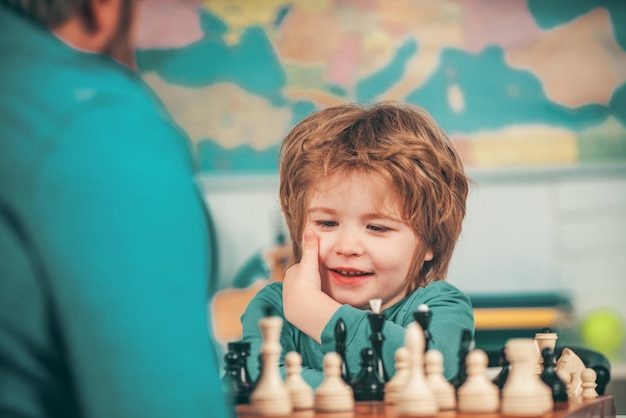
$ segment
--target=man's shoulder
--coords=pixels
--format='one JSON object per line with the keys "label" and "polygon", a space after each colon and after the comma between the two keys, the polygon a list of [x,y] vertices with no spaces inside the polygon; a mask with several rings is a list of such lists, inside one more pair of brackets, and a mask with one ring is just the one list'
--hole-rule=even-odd
{"label": "man's shoulder", "polygon": [[112,112],[147,112],[157,114],[164,114],[160,100],[141,78],[139,74],[105,56],[83,56],[84,60],[78,57],[74,59],[68,59],[64,67],[44,62],[40,63],[43,72],[48,71],[55,76],[55,84],[49,87],[56,99],[53,99],[47,95],[40,95],[41,99],[53,101],[50,105],[56,105],[60,117],[65,113],[73,114],[96,109],[107,109]]}
{"label": "man's shoulder", "polygon": [[0,76],[0,85],[11,88],[3,89],[3,97],[8,92],[27,94],[34,94],[40,102],[48,98],[55,101],[57,108],[67,103],[88,101],[91,93],[96,90],[102,93],[123,93],[128,98],[145,97],[145,87],[135,72],[104,54],[86,52],[73,47],[54,35],[51,31],[20,14],[0,4],[0,20],[3,24],[3,31],[10,31],[13,36],[0,38],[0,57],[3,63],[3,70]]}
{"label": "man's shoulder", "polygon": [[[119,63],[107,55],[80,51],[68,45],[53,35],[50,31],[16,15],[7,16],[8,10],[0,10],[6,24],[12,24],[16,40],[0,39],[0,60],[3,64],[3,69],[0,75],[0,89],[3,93],[0,99],[0,115],[3,125],[12,121],[16,124],[34,125],[40,127],[35,133],[45,135],[47,125],[54,129],[54,125],[62,124],[93,108],[119,109],[125,111],[132,109],[161,113],[161,102],[137,72]],[[125,110],[123,104],[129,104]]]}
{"label": "man's shoulder", "polygon": [[[156,95],[137,73],[106,56],[84,53],[51,43],[49,50],[42,56],[31,55],[32,60],[25,67],[19,53],[0,52],[0,58],[3,62],[3,73],[0,77],[0,124],[3,128],[5,141],[2,148],[5,154],[25,155],[29,158],[13,158],[21,164],[40,164],[39,157],[49,156],[49,150],[67,150],[76,156],[84,149],[89,153],[88,158],[95,158],[98,154],[97,140],[99,136],[109,149],[117,148],[125,154],[161,146],[168,150],[173,148],[187,154],[189,145],[180,140],[187,137],[167,112],[162,103]],[[92,150],[82,146],[87,141]]]}

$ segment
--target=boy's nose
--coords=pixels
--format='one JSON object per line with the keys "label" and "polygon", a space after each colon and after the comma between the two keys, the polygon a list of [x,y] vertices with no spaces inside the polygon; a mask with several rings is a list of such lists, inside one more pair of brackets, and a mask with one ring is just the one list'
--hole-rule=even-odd
{"label": "boy's nose", "polygon": [[359,255],[363,253],[363,248],[360,241],[356,235],[352,233],[346,232],[344,233],[340,233],[337,240],[335,249],[337,253],[344,256],[352,256]]}

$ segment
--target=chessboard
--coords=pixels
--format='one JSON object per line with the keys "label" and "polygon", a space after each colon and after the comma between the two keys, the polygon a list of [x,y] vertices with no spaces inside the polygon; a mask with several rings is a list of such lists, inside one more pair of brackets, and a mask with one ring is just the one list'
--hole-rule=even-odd
{"label": "chessboard", "polygon": [[[355,407],[352,411],[333,413],[316,413],[312,410],[295,411],[283,417],[290,418],[387,418],[403,417],[398,414],[393,405],[378,401],[355,402]],[[616,418],[615,399],[611,396],[601,396],[593,400],[570,403],[566,407],[552,411],[544,415],[545,418]],[[483,414],[461,413],[453,411],[439,412],[434,418],[498,418],[511,417],[499,413]],[[238,418],[259,418],[251,405],[237,405],[236,410]]]}
{"label": "chessboard", "polygon": [[231,344],[226,359],[225,386],[236,402],[238,418],[267,417],[401,417],[405,416],[434,417],[541,417],[545,418],[616,417],[615,399],[611,396],[598,396],[595,370],[586,366],[573,350],[564,347],[558,361],[554,350],[557,334],[546,328],[536,334],[535,339],[513,338],[503,348],[504,355],[501,370],[495,378],[488,375],[488,355],[473,345],[471,332],[464,330],[459,355],[459,371],[452,380],[445,379],[443,373],[443,355],[437,350],[429,347],[429,319],[432,315],[427,306],[420,305],[414,315],[416,320],[406,327],[405,344],[395,351],[395,375],[387,376],[380,352],[382,338],[375,338],[382,330],[385,315],[380,312],[380,299],[371,301],[370,323],[372,330],[372,346],[361,351],[362,369],[355,378],[348,378],[345,368],[345,324],[339,319],[335,331],[336,351],[326,353],[323,360],[324,379],[317,389],[310,387],[301,376],[302,357],[294,350],[285,355],[286,379],[279,373],[279,357],[282,351],[279,339],[283,320],[270,314],[259,321],[263,341],[260,354],[262,372],[255,383],[250,380],[245,360],[249,355],[249,344],[238,342]]}

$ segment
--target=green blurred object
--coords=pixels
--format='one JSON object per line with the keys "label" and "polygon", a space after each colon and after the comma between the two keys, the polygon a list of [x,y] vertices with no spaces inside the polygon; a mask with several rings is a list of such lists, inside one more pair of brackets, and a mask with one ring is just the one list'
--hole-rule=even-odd
{"label": "green blurred object", "polygon": [[617,350],[623,342],[626,334],[626,326],[620,314],[616,310],[602,308],[595,310],[590,313],[582,320],[580,328],[582,341],[588,347],[594,349],[603,353],[609,357],[614,357]]}

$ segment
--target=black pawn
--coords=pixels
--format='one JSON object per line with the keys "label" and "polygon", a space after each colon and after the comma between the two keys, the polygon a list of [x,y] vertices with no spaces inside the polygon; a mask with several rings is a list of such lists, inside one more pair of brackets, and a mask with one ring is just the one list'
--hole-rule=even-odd
{"label": "black pawn", "polygon": [[222,379],[222,384],[225,392],[231,396],[235,404],[248,404],[251,391],[249,386],[240,377],[239,355],[235,352],[229,352],[224,355],[225,365],[225,374]]}
{"label": "black pawn", "polygon": [[267,305],[263,307],[264,312],[264,316],[267,317],[275,316],[275,311],[274,307],[270,305]]}
{"label": "black pawn", "polygon": [[562,381],[556,372],[556,356],[554,352],[551,348],[544,348],[541,353],[543,360],[543,370],[540,376],[541,380],[547,385],[549,386],[552,392],[552,398],[555,403],[568,401],[567,388],[566,383]]}
{"label": "black pawn", "polygon": [[424,351],[427,351],[429,349],[429,345],[432,339],[432,335],[429,330],[430,323],[432,318],[432,310],[431,312],[425,304],[423,309],[421,305],[413,314],[416,321],[421,327],[423,331],[425,340],[425,347]]}
{"label": "black pawn", "polygon": [[382,333],[386,317],[384,313],[370,313],[368,317],[370,324],[371,332],[370,339],[372,347],[374,351],[376,368],[376,371],[383,381],[384,382],[389,381],[389,376],[384,365],[382,354],[382,348],[385,338],[383,331]]}
{"label": "black pawn", "polygon": [[380,401],[384,400],[384,387],[385,383],[376,371],[375,351],[370,348],[366,348],[361,351],[361,371],[352,383],[352,387],[355,401]]}
{"label": "black pawn", "polygon": [[347,331],[345,323],[343,319],[339,318],[336,323],[334,328],[335,346],[335,350],[339,355],[342,361],[341,368],[341,372],[343,380],[349,385],[352,381],[352,377],[346,362],[346,351]]}
{"label": "black pawn", "polygon": [[499,374],[493,379],[493,383],[497,385],[501,391],[506,381],[507,381],[510,369],[510,363],[506,356],[506,348],[502,347],[500,351],[500,359],[499,364],[501,367]]}
{"label": "black pawn", "polygon": [[472,331],[465,328],[462,333],[461,339],[461,343],[459,353],[459,358],[458,371],[456,376],[450,381],[457,390],[465,381],[467,377],[466,370],[466,358],[469,353],[473,348]]}

